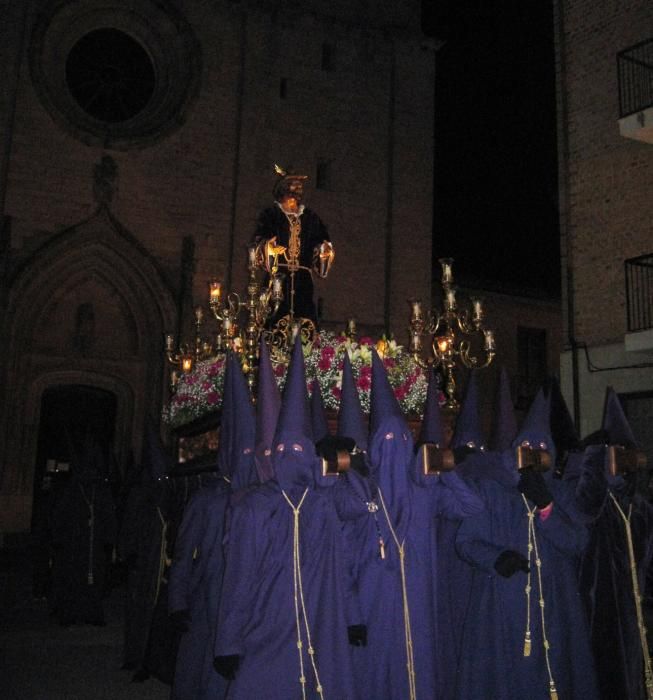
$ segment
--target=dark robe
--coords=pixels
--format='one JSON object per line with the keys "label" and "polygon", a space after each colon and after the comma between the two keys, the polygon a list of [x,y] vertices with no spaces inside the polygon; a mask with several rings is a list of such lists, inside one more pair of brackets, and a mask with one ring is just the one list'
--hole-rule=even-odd
{"label": "dark robe", "polygon": [[103,599],[110,558],[110,551],[115,541],[116,533],[115,510],[108,482],[100,478],[86,479],[73,476],[57,504],[53,515],[52,540],[54,551],[53,574],[53,609],[60,623],[66,625],[77,623],[104,624]]}
{"label": "dark robe", "polygon": [[196,492],[187,505],[175,544],[174,557],[169,573],[168,608],[171,615],[183,615],[186,619],[186,629],[181,636],[177,658],[172,693],[173,700],[219,700],[225,696],[228,682],[216,672],[213,666],[214,652],[213,648],[224,567],[222,542],[224,534],[225,515],[229,499],[229,486],[223,478],[216,478]]}
{"label": "dark robe", "polygon": [[[372,437],[370,450],[371,476],[368,480],[353,472],[346,475],[336,488],[339,513],[344,524],[350,568],[361,611],[359,623],[367,626],[367,647],[352,649],[357,697],[384,700],[410,697],[406,632],[411,631],[416,698],[436,698],[436,612],[437,579],[447,574],[438,570],[438,556],[435,530],[438,517],[463,517],[480,509],[480,502],[456,474],[417,478],[413,449],[413,444],[404,422],[393,415],[382,421],[380,430]],[[393,535],[403,546],[406,596],[404,600],[399,550]],[[409,621],[408,625],[403,602],[407,604]],[[387,519],[381,500],[381,493],[388,515]]]}
{"label": "dark robe", "polygon": [[[330,240],[326,226],[315,212],[305,207],[300,219],[301,225],[299,263],[303,267],[295,272],[294,281],[294,315],[317,321],[317,314],[313,296],[314,289],[312,275],[314,252],[322,242]],[[288,247],[290,232],[289,221],[277,204],[261,211],[258,219],[255,236],[255,243],[277,237],[277,245]],[[273,322],[290,312],[291,276],[286,267],[280,267],[280,272],[286,275],[283,287],[284,299]]]}
{"label": "dark robe", "polygon": [[131,668],[141,668],[148,673],[152,672],[153,659],[149,658],[150,638],[156,607],[161,597],[165,595],[165,566],[168,549],[167,539],[168,527],[168,497],[165,480],[146,480],[132,488],[127,504],[121,535],[121,555],[128,566],[128,579],[127,624],[124,659],[125,666]]}
{"label": "dark robe", "polygon": [[614,501],[609,494],[613,495],[626,516],[632,508],[630,520],[638,583],[641,596],[645,595],[653,554],[653,506],[621,477],[606,476],[605,461],[605,446],[588,447],[581,471],[576,490],[579,505],[591,520],[589,545],[583,557],[580,575],[580,588],[590,624],[593,651],[595,656],[601,698],[610,699],[645,700],[647,696],[644,677],[643,655],[633,590],[625,524]]}
{"label": "dark robe", "polygon": [[[532,643],[529,656],[524,656],[527,604],[526,592],[527,574],[520,570],[508,578],[500,576],[494,568],[499,553],[511,549],[528,557],[528,515],[522,495],[517,488],[518,476],[511,453],[495,456],[498,463],[487,468],[492,477],[480,480],[477,487],[486,505],[485,511],[463,521],[458,531],[456,544],[459,552],[475,569],[464,631],[456,698],[499,700],[509,699],[550,700],[549,678],[545,661],[536,569],[532,559],[530,618]],[[553,496],[553,508],[545,520],[536,512],[534,519],[536,540],[541,562],[546,634],[550,647],[549,654],[553,678],[560,700],[576,698],[590,700],[598,696],[586,622],[577,588],[577,571],[580,558],[587,541],[587,531],[574,507],[573,496],[564,483],[547,477],[547,485]]]}
{"label": "dark robe", "polygon": [[[300,682],[300,654],[306,683],[306,698],[318,698],[316,676],[308,653],[307,624],[319,678],[325,698],[354,698],[347,632],[347,580],[341,528],[329,489],[315,489],[315,476],[319,467],[311,440],[292,436],[287,441],[285,454],[275,453],[275,477],[232,504],[230,526],[227,538],[226,563],[216,638],[215,656],[240,656],[240,664],[227,696],[231,700],[289,700],[302,697]],[[297,609],[293,573],[294,529],[295,517],[283,491],[298,510],[301,589],[297,589]],[[301,630],[302,648],[298,649],[298,620]],[[302,453],[295,452],[293,445],[300,445]],[[306,616],[301,606],[302,592]]]}

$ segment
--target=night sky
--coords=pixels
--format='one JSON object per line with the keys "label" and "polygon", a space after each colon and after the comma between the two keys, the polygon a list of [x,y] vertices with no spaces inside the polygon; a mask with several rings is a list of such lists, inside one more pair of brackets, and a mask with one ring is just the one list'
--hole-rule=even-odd
{"label": "night sky", "polygon": [[449,256],[455,259],[454,271],[458,282],[481,283],[490,288],[557,296],[560,287],[557,188],[555,88],[552,3],[548,0],[423,0],[423,26],[426,33],[446,42],[436,55],[435,115],[435,155],[434,258]]}

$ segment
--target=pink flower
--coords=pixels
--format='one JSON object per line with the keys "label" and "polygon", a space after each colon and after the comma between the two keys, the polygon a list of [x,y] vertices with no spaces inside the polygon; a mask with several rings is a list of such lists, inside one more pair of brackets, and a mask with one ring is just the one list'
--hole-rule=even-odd
{"label": "pink flower", "polygon": [[397,363],[395,359],[394,358],[384,357],[383,362],[384,365],[386,369],[390,369],[395,367]]}
{"label": "pink flower", "polygon": [[211,377],[215,376],[221,373],[223,365],[222,361],[216,361],[209,366],[207,370],[207,376]]}
{"label": "pink flower", "polygon": [[209,391],[206,396],[208,405],[215,405],[219,403],[220,401],[220,395],[218,392],[214,391]]}

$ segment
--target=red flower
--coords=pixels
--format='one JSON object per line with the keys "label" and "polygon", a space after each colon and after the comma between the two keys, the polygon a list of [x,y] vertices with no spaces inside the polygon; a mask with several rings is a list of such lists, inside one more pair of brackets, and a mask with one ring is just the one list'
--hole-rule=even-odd
{"label": "red flower", "polygon": [[331,394],[338,400],[340,400],[341,396],[341,392],[342,393],[340,388],[334,386],[334,387],[331,388]]}
{"label": "red flower", "polygon": [[403,400],[406,396],[408,392],[408,390],[405,385],[404,385],[397,387],[394,391],[396,397],[399,401]]}
{"label": "red flower", "polygon": [[359,378],[356,383],[357,388],[362,391],[366,391],[370,390],[371,386],[371,380],[369,376],[365,376],[361,374]]}
{"label": "red flower", "polygon": [[209,405],[215,405],[219,403],[220,401],[220,394],[215,391],[211,391],[207,393],[207,401]]}
{"label": "red flower", "polygon": [[273,368],[274,373],[276,377],[283,377],[287,368],[284,365],[280,364],[275,364]]}
{"label": "red flower", "polygon": [[372,338],[367,336],[362,336],[358,341],[359,345],[367,345],[367,346],[371,345],[375,345],[375,344]]}

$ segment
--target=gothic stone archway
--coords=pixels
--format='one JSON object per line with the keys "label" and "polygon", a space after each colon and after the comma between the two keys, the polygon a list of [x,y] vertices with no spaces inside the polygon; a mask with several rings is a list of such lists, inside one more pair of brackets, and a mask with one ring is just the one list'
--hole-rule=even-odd
{"label": "gothic stone archway", "polygon": [[152,257],[111,215],[106,208],[101,207],[93,217],[55,236],[17,271],[10,283],[7,315],[4,327],[8,360],[3,377],[5,399],[0,411],[0,440],[4,445],[0,470],[0,532],[24,531],[29,528],[40,406],[43,393],[50,387],[66,384],[83,384],[113,392],[118,398],[116,422],[117,459],[124,464],[129,452],[139,455],[142,426],[146,415],[157,415],[161,407],[165,376],[161,349],[164,330],[174,327],[175,311],[172,292]]}

